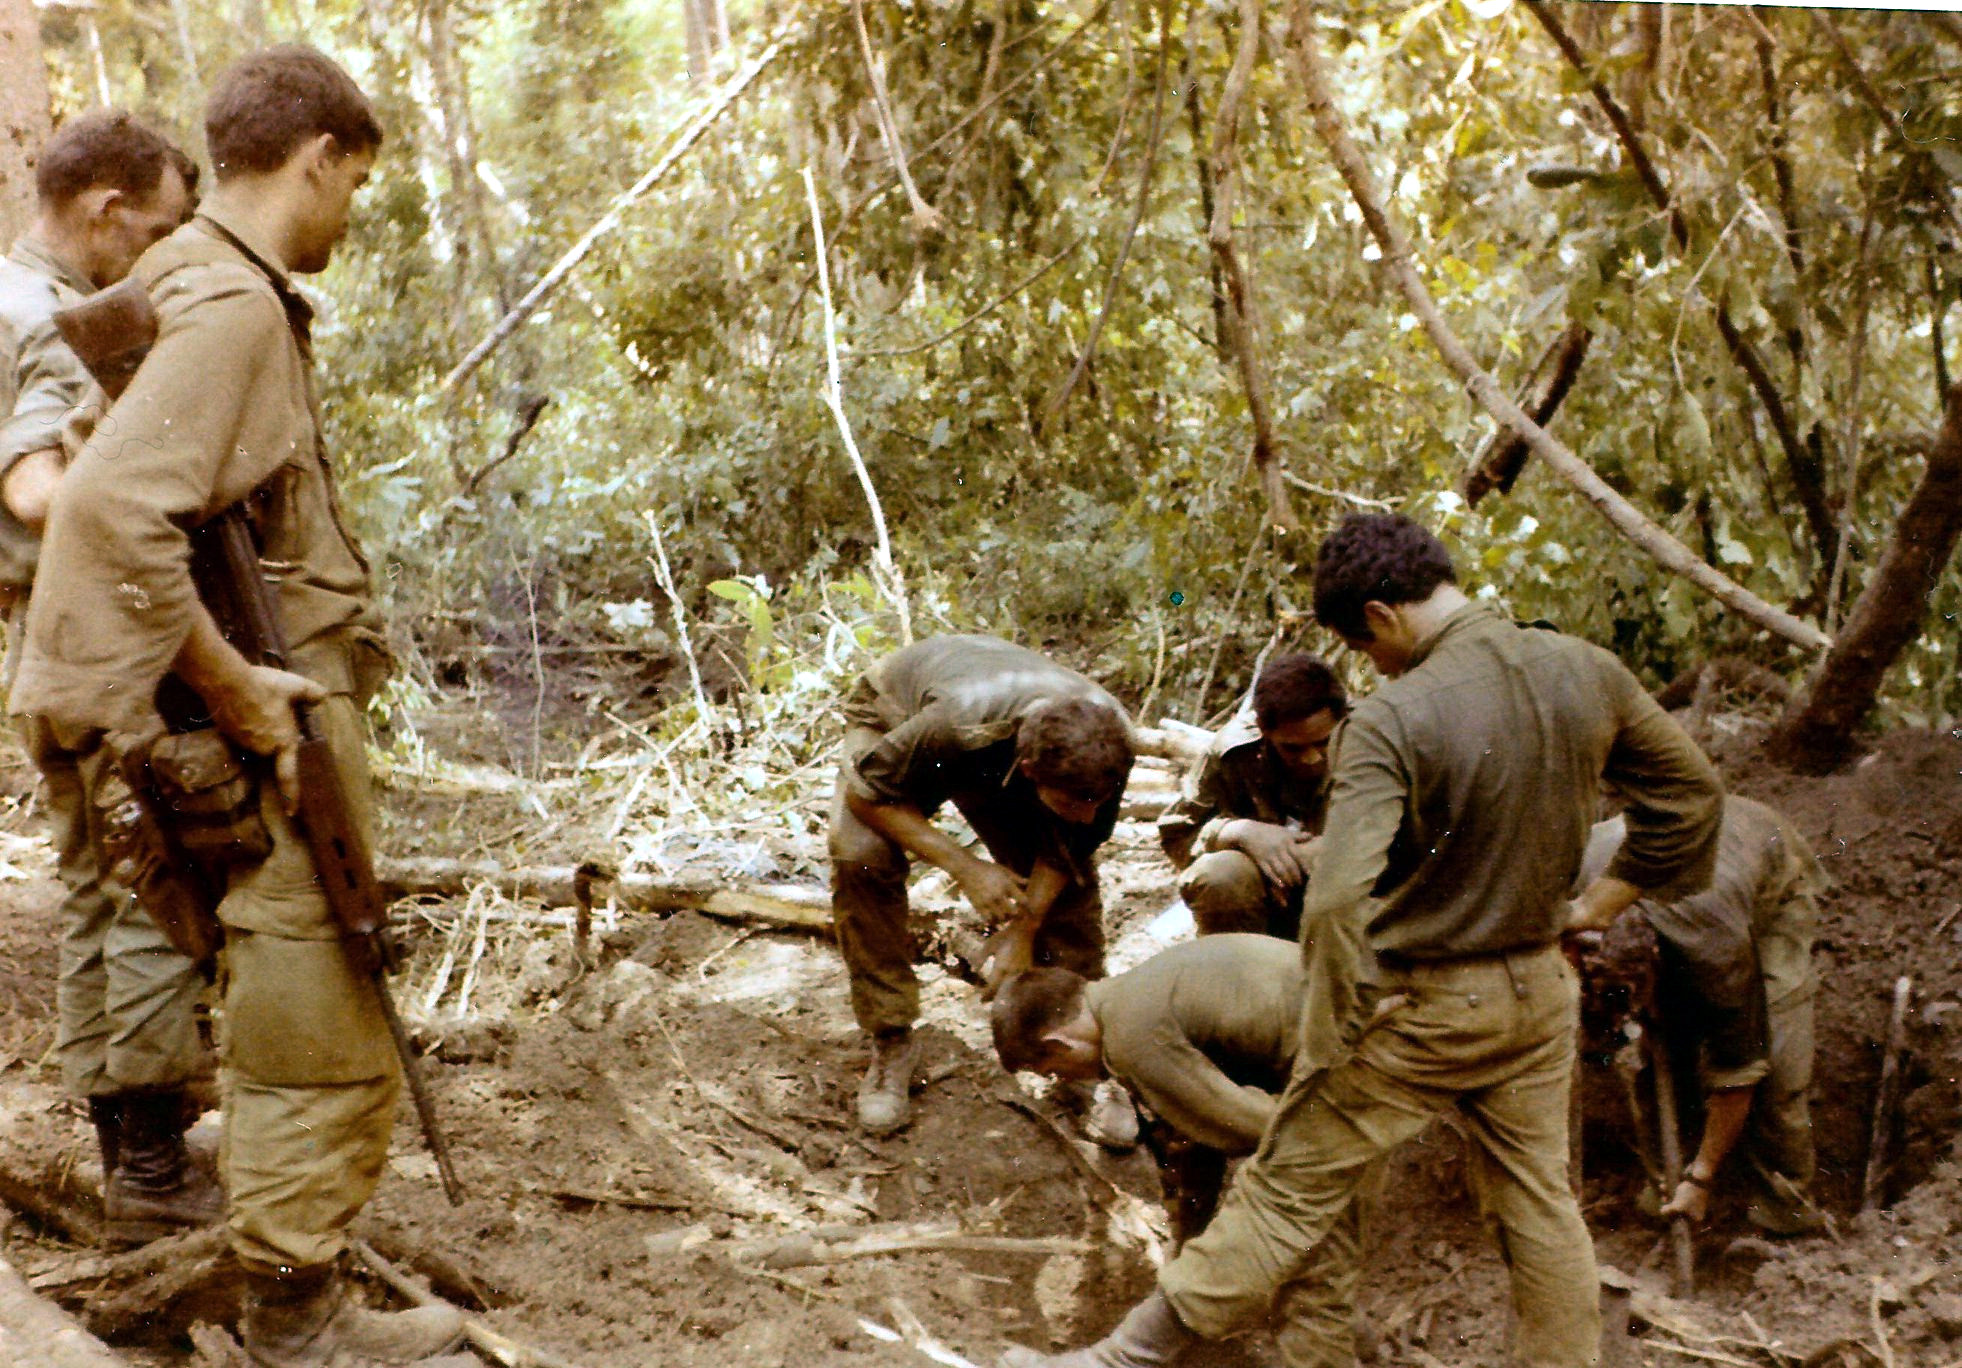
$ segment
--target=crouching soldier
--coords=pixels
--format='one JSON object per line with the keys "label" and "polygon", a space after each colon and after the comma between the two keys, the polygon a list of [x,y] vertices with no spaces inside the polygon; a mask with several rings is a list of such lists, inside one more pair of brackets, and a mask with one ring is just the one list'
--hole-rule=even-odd
{"label": "crouching soldier", "polygon": [[[1751,799],[1726,796],[1714,879],[1707,890],[1678,901],[1641,901],[1610,928],[1596,964],[1633,987],[1636,1000],[1652,970],[1652,1025],[1672,1057],[1693,1062],[1702,1098],[1703,1126],[1693,1158],[1662,1212],[1701,1221],[1708,1215],[1711,1190],[1726,1160],[1739,1145],[1751,1190],[1746,1219],[1771,1234],[1788,1235],[1816,1231],[1823,1221],[1810,1196],[1816,1163],[1809,1116],[1817,982],[1812,953],[1823,874],[1807,845],[1781,814]],[[1582,880],[1607,867],[1624,840],[1623,823],[1619,818],[1596,825],[1586,852]]]}
{"label": "crouching soldier", "polygon": [[[1007,982],[991,1007],[991,1027],[1002,1065],[1071,1081],[1109,1077],[1126,1087],[1153,1114],[1143,1137],[1158,1160],[1177,1239],[1182,1243],[1202,1231],[1217,1204],[1228,1158],[1248,1155],[1258,1146],[1293,1067],[1305,994],[1301,950],[1266,935],[1224,934],[1174,945],[1131,971],[1094,984],[1062,969],[1034,969]],[[1360,1264],[1360,1203],[1353,1203],[1325,1236],[1308,1270],[1276,1298],[1276,1344],[1285,1368],[1348,1368],[1356,1362],[1354,1303]]]}
{"label": "crouching soldier", "polygon": [[1179,888],[1201,935],[1223,932],[1261,932],[1295,940],[1316,837],[1321,832],[1327,801],[1327,748],[1332,733],[1348,707],[1344,691],[1328,665],[1310,654],[1296,652],[1270,661],[1256,680],[1251,707],[1222,728],[1208,752],[1187,777],[1180,801],[1159,820],[1159,837],[1168,858],[1182,873]]}
{"label": "crouching soldier", "polygon": [[[1092,979],[1103,975],[1104,936],[1094,855],[1113,830],[1133,757],[1126,716],[1115,700],[1090,680],[1032,651],[986,636],[950,635],[916,643],[876,663],[857,684],[845,705],[847,728],[829,835],[837,937],[848,969],[854,1016],[872,1044],[873,1057],[858,1096],[858,1120],[869,1133],[886,1134],[905,1126],[918,1054],[911,1030],[920,1004],[906,888],[910,856],[949,873],[987,924],[1002,928],[991,943],[990,987],[1030,964],[1055,965]],[[948,801],[962,814],[992,858],[983,858],[935,827],[929,818]],[[1136,1139],[1130,1108],[1106,1105],[1092,1113],[1092,1130],[1111,1140]]]}

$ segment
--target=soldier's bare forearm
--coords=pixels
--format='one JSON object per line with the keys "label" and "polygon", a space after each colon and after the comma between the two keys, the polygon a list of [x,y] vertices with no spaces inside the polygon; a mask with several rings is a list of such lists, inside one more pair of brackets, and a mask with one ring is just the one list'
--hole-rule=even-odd
{"label": "soldier's bare forearm", "polygon": [[37,534],[43,529],[64,468],[60,450],[49,448],[28,453],[15,462],[0,483],[0,497],[10,514],[26,529]]}
{"label": "soldier's bare forearm", "polygon": [[225,640],[210,612],[202,603],[194,603],[192,626],[173,662],[172,670],[214,708],[243,688],[252,664]]}
{"label": "soldier's bare forearm", "polygon": [[909,804],[875,801],[849,791],[846,798],[848,809],[862,822],[916,858],[941,869],[958,880],[970,872],[977,859],[933,824],[918,808]]}
{"label": "soldier's bare forearm", "polygon": [[1573,902],[1569,932],[1605,932],[1620,914],[1641,898],[1641,889],[1619,878],[1604,875],[1592,881]]}
{"label": "soldier's bare forearm", "polygon": [[1734,1149],[1747,1124],[1755,1088],[1747,1086],[1713,1091],[1706,1097],[1704,1126],[1697,1153],[1688,1170],[1690,1175],[1705,1186],[1712,1182],[1730,1152]]}

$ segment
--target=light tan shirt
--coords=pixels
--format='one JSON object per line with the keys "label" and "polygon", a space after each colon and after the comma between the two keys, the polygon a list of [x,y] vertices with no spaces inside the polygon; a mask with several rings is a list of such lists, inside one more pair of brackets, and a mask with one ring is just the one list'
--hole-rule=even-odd
{"label": "light tan shirt", "polygon": [[[19,239],[0,263],[0,480],[24,455],[60,445],[63,423],[90,390],[91,380],[52,322],[52,313],[87,296],[93,285],[30,234]],[[22,525],[0,503],[0,586],[19,591],[32,583],[40,537]]]}
{"label": "light tan shirt", "polygon": [[40,582],[28,615],[23,662],[9,703],[13,712],[43,715],[71,737],[92,729],[139,734],[153,726],[155,690],[191,629],[195,608],[188,529],[245,499],[295,667],[338,692],[351,688],[346,649],[320,649],[347,629],[375,638],[367,563],[343,525],[312,392],[311,311],[269,252],[207,210],[145,254],[133,272],[149,291],[161,318],[157,343],[126,391],[100,419],[58,489],[43,545]]}

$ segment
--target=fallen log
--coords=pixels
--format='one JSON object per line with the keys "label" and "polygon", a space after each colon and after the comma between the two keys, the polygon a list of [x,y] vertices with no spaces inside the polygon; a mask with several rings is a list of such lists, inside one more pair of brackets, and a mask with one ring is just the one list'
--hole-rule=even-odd
{"label": "fallen log", "polygon": [[59,1176],[35,1170],[19,1154],[0,1154],[0,1200],[42,1229],[79,1245],[96,1246],[101,1244],[99,1196],[80,1187],[70,1172]]}
{"label": "fallen log", "polygon": [[128,1364],[59,1307],[37,1295],[4,1256],[0,1254],[0,1368],[129,1368]]}
{"label": "fallen log", "polygon": [[1169,759],[1188,765],[1195,763],[1204,757],[1214,738],[1214,732],[1170,718],[1163,718],[1158,728],[1135,726],[1131,729],[1132,747],[1138,755]]}
{"label": "fallen log", "polygon": [[1905,975],[1898,978],[1894,986],[1888,1033],[1871,1123],[1869,1151],[1863,1181],[1859,1212],[1885,1205],[1885,1187],[1891,1171],[1890,1154],[1902,1092],[1902,1060],[1905,1053],[1907,1024],[1913,989],[1912,979]]}
{"label": "fallen log", "polygon": [[784,929],[828,931],[832,925],[829,894],[820,889],[795,885],[767,885],[707,878],[663,879],[639,873],[593,878],[584,865],[511,867],[490,862],[418,857],[377,859],[377,876],[391,898],[422,896],[461,897],[473,886],[487,884],[510,896],[568,908],[579,907],[582,879],[608,889],[617,905],[636,911],[658,913],[693,910],[714,916],[756,921]]}
{"label": "fallen log", "polygon": [[[520,1343],[492,1329],[476,1318],[465,1316],[465,1341],[475,1350],[503,1368],[575,1368],[570,1362],[550,1352]],[[376,1252],[367,1242],[355,1240],[352,1247],[357,1258],[396,1294],[418,1306],[445,1305],[445,1300],[411,1279],[399,1268]]]}

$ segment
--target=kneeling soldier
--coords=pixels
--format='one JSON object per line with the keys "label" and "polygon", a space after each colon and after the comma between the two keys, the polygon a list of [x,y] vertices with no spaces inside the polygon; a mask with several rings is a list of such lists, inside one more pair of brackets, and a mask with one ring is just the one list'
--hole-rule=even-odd
{"label": "kneeling soldier", "polygon": [[[845,704],[847,727],[829,837],[837,937],[849,971],[853,1014],[873,1045],[873,1059],[858,1096],[859,1123],[872,1134],[891,1133],[906,1124],[917,1053],[911,1029],[918,1012],[915,945],[906,923],[909,855],[947,871],[987,923],[1004,927],[993,942],[991,986],[1032,963],[1054,964],[1090,978],[1102,977],[1104,940],[1094,855],[1113,830],[1133,757],[1127,720],[1118,702],[1087,678],[1026,649],[986,636],[953,635],[918,642],[868,669]],[[946,802],[953,802],[993,858],[983,859],[936,828],[929,819]],[[1121,1139],[1125,1116],[1092,1117]]]}
{"label": "kneeling soldier", "polygon": [[1348,708],[1343,688],[1328,666],[1315,656],[1296,652],[1270,661],[1255,683],[1251,709],[1236,716],[1218,734],[1207,754],[1187,777],[1180,801],[1159,820],[1159,837],[1166,854],[1183,873],[1179,888],[1201,935],[1235,931],[1258,932],[1295,940],[1316,837],[1321,832],[1327,801],[1327,748],[1331,735]]}
{"label": "kneeling soldier", "polygon": [[[1258,1146],[1293,1067],[1304,1001],[1304,973],[1299,948],[1266,935],[1222,934],[1172,946],[1132,971],[1092,984],[1062,969],[1035,969],[1009,980],[993,1004],[990,1025],[1003,1066],[1072,1081],[1109,1076],[1127,1088],[1156,1116],[1143,1137],[1159,1162],[1178,1242],[1202,1231],[1219,1199],[1227,1158],[1248,1155]],[[1285,1368],[1347,1368],[1356,1361],[1354,1303],[1360,1263],[1360,1213],[1353,1203],[1325,1236],[1310,1271],[1283,1291],[1277,1302],[1277,1346]]]}
{"label": "kneeling soldier", "polygon": [[[1816,1168],[1808,1106],[1813,1064],[1813,1007],[1818,985],[1811,957],[1823,874],[1807,844],[1778,812],[1750,799],[1726,796],[1714,879],[1707,890],[1678,901],[1643,901],[1610,928],[1601,958],[1625,977],[1639,979],[1647,966],[1654,970],[1654,1027],[1672,1056],[1695,1061],[1704,1112],[1701,1138],[1681,1184],[1662,1210],[1701,1221],[1707,1216],[1712,1183],[1739,1141],[1754,1192],[1745,1213],[1752,1224],[1777,1235],[1816,1231],[1823,1221],[1809,1195]],[[1618,818],[1595,827],[1583,863],[1582,880],[1607,867],[1624,840],[1623,822]]]}

